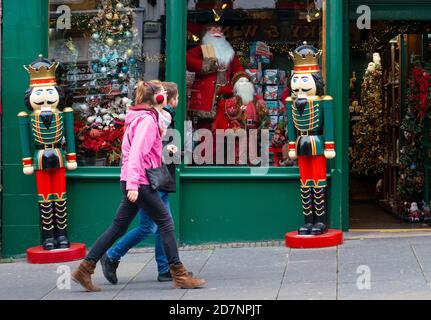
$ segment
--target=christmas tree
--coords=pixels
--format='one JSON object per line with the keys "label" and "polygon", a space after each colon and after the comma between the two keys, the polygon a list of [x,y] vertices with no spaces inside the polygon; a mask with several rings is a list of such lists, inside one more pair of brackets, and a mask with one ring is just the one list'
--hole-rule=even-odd
{"label": "christmas tree", "polygon": [[384,169],[383,161],[384,159],[382,146],[384,137],[383,134],[383,127],[384,123],[382,117],[383,108],[382,107],[382,67],[379,59],[375,59],[369,65],[364,75],[363,82],[361,86],[361,105],[356,104],[358,119],[352,128],[353,144],[351,150],[351,173],[356,176],[367,176],[378,177],[383,173]]}
{"label": "christmas tree", "polygon": [[89,65],[92,75],[85,85],[87,94],[83,103],[75,103],[74,108],[79,113],[81,121],[77,123],[75,130],[78,138],[78,146],[81,151],[81,157],[92,157],[101,158],[105,157],[110,165],[119,165],[121,143],[124,127],[125,114],[133,99],[134,88],[139,78],[139,58],[142,47],[137,28],[135,26],[135,14],[131,6],[131,0],[100,0],[98,13],[90,20],[91,39],[89,46]]}

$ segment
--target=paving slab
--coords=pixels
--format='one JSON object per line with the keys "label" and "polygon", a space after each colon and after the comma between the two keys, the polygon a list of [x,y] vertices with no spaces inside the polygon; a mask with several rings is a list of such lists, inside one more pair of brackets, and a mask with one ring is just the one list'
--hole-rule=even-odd
{"label": "paving slab", "polygon": [[[126,255],[122,260],[119,266],[117,275],[119,280],[117,285],[112,285],[104,278],[102,269],[99,262],[97,266],[93,278],[93,282],[101,288],[101,292],[91,293],[86,292],[80,285],[73,282],[70,290],[59,290],[57,287],[44,297],[45,300],[110,300],[115,298],[128,284],[146,265],[149,261],[154,260],[154,255],[150,253],[138,254],[140,255],[132,254]],[[74,263],[72,270],[78,266],[78,263]]]}
{"label": "paving slab", "polygon": [[[157,281],[157,267],[154,259],[149,263],[128,283],[126,287],[116,294],[115,299],[118,300],[179,300],[186,294],[187,290],[177,289],[173,289],[172,282],[164,282],[162,283]],[[197,251],[184,251],[180,252],[180,259],[189,271],[193,271],[196,276],[201,276],[201,271],[209,258],[212,254],[212,251],[204,250]]]}
{"label": "paving slab", "polygon": [[398,280],[396,281],[372,282],[369,291],[368,289],[360,290],[355,283],[341,283],[338,287],[338,299],[341,300],[431,300],[431,291],[425,280],[416,280],[412,281]]}
{"label": "paving slab", "polygon": [[279,293],[278,298],[280,300],[335,300],[337,292],[337,281],[331,281],[329,282],[318,282],[310,283],[306,282],[302,283],[293,283],[285,282],[282,287]]}

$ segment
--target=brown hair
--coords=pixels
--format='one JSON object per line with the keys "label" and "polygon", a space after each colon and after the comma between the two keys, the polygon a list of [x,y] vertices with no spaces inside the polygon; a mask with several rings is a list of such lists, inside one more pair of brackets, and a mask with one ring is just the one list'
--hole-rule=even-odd
{"label": "brown hair", "polygon": [[155,100],[154,95],[162,91],[163,91],[163,86],[161,81],[157,80],[153,80],[146,82],[142,80],[138,82],[138,84],[136,90],[135,104],[137,105],[142,104],[148,104],[152,107],[158,103]]}
{"label": "brown hair", "polygon": [[176,97],[178,94],[178,86],[176,83],[172,82],[163,82],[162,84],[165,89],[167,92],[167,99],[168,103],[171,99],[177,98]]}

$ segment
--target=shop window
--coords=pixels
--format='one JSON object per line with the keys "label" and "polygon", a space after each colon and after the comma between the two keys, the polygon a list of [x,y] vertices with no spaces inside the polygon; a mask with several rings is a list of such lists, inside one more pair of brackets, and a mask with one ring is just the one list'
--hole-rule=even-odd
{"label": "shop window", "polygon": [[61,63],[58,75],[59,81],[66,95],[66,104],[75,110],[75,129],[77,146],[78,166],[120,166],[121,144],[124,129],[124,121],[127,108],[133,104],[135,84],[142,78],[148,80],[157,79],[164,80],[165,72],[165,1],[129,0],[49,0],[50,19],[49,32],[49,57]]}
{"label": "shop window", "polygon": [[297,164],[288,158],[287,133],[284,100],[290,95],[288,84],[293,65],[287,54],[305,41],[319,48],[323,46],[323,12],[325,1],[296,1],[270,0],[248,1],[188,0],[187,45],[187,115],[193,134],[193,165],[254,166],[267,163],[271,166],[293,166]]}

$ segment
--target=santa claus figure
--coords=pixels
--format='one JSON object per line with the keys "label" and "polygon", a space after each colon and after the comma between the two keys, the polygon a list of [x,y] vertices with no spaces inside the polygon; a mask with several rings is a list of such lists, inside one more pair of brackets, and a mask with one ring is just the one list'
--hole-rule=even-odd
{"label": "santa claus figure", "polygon": [[202,45],[189,50],[187,53],[187,71],[195,73],[195,80],[192,87],[188,113],[194,122],[196,129],[203,128],[211,128],[216,115],[217,103],[220,98],[232,97],[233,91],[232,79],[234,75],[243,70],[243,68],[231,45],[226,39],[221,27],[217,25],[210,25],[205,28],[205,34],[202,40]]}
{"label": "santa claus figure", "polygon": [[248,145],[256,146],[256,147],[249,150],[250,158],[255,158],[257,155],[257,135],[249,134],[249,129],[259,129],[263,126],[268,115],[268,110],[262,97],[256,95],[255,88],[250,77],[247,73],[242,71],[236,74],[232,80],[234,96],[232,98],[220,100],[218,105],[216,117],[212,127],[214,132],[218,129],[222,129],[224,130],[231,129],[235,131],[239,129],[247,130]]}

